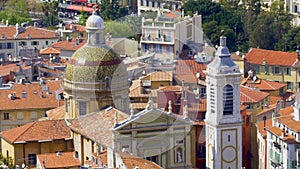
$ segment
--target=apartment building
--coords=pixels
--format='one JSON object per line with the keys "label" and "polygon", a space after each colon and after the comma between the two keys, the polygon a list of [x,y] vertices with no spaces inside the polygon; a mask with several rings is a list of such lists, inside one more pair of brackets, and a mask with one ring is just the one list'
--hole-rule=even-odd
{"label": "apartment building", "polygon": [[58,36],[56,32],[45,29],[39,28],[35,26],[31,26],[27,27],[21,26],[17,23],[16,26],[8,26],[0,27],[1,36],[0,41],[0,58],[4,61],[8,60],[12,60],[20,56],[36,56],[39,54],[39,50],[47,47],[53,43],[58,41]]}
{"label": "apartment building", "polygon": [[184,17],[182,13],[177,11],[173,11],[157,17],[155,20],[149,19],[142,19],[142,29],[141,46],[142,52],[156,52],[156,54],[161,60],[164,57],[168,57],[165,59],[173,60],[175,56],[178,56],[184,48],[191,47],[195,46],[195,47],[200,49],[201,46],[203,46],[203,37],[202,22],[201,15],[195,14],[191,16]]}
{"label": "apartment building", "polygon": [[252,70],[257,77],[261,79],[265,79],[273,81],[281,82],[285,82],[287,85],[287,91],[296,91],[299,87],[300,72],[299,55],[294,52],[287,52],[268,50],[253,48],[246,54],[245,61],[245,76],[248,77],[248,71]]}

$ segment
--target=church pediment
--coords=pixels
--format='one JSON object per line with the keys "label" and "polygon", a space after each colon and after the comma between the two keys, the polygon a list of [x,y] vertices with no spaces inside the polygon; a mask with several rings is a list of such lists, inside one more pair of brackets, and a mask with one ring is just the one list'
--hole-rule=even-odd
{"label": "church pediment", "polygon": [[146,109],[125,120],[118,125],[119,126],[114,127],[114,130],[118,131],[131,129],[136,128],[142,128],[151,127],[159,129],[160,128],[167,128],[174,125],[179,125],[177,126],[184,125],[192,125],[192,121],[189,119],[185,119],[180,115],[176,115],[172,113],[170,115],[169,113],[159,109],[154,108],[149,110]]}

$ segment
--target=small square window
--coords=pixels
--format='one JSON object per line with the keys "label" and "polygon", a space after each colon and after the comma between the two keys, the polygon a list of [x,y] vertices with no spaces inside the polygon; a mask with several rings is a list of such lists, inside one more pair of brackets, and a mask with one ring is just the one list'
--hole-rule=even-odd
{"label": "small square window", "polygon": [[4,120],[9,120],[9,113],[4,113]]}

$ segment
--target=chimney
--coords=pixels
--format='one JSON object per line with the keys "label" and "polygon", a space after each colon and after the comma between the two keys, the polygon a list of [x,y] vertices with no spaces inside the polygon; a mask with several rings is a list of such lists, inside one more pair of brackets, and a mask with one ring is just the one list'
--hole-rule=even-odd
{"label": "chimney", "polygon": [[168,105],[168,114],[172,114],[172,101],[170,99],[168,102],[169,107]]}
{"label": "chimney", "polygon": [[34,22],[34,27],[37,28],[38,26],[38,22]]}
{"label": "chimney", "polygon": [[285,127],[283,127],[282,132],[282,137],[285,137],[286,135],[285,131]]}

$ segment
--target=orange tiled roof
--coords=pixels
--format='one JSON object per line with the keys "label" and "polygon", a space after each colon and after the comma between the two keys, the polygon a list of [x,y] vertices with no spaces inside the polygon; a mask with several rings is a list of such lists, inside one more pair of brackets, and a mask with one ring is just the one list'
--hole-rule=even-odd
{"label": "orange tiled roof", "polygon": [[274,134],[278,136],[281,136],[282,134],[282,130],[279,128],[275,126],[271,126],[271,127],[266,128],[267,130]]}
{"label": "orange tiled roof", "polygon": [[84,45],[85,45],[86,41],[87,40],[83,38],[81,43],[78,43],[78,45],[75,45],[75,43],[77,39],[75,38],[73,38],[72,41],[69,42],[68,40],[62,41],[55,43],[51,44],[51,48],[52,47],[56,49],[61,51],[62,50],[76,51],[78,49]]}
{"label": "orange tiled roof", "polygon": [[119,153],[121,157],[123,162],[127,168],[132,169],[133,169],[137,166],[138,166],[142,169],[162,169],[162,167],[161,167],[155,163],[151,161],[149,161],[145,159],[133,156],[134,155],[130,155],[126,153],[121,152],[117,152]]}
{"label": "orange tiled roof", "polygon": [[78,158],[74,158],[74,152],[60,152],[59,155],[56,153],[38,154],[37,157],[42,165],[44,165],[45,168],[59,168],[76,167],[81,165],[81,164],[80,160]]}
{"label": "orange tiled roof", "polygon": [[264,127],[264,121],[258,122],[257,125],[258,130],[262,136],[263,137],[265,137],[267,135],[267,131],[265,130],[265,126],[267,128],[272,126],[272,119],[268,119],[267,121],[266,119],[266,124]]}
{"label": "orange tiled roof", "polygon": [[26,124],[22,126],[5,131],[1,132],[0,134],[3,138],[11,143],[23,142],[36,141],[43,141],[63,139],[70,138],[71,134],[69,129],[65,122],[65,120],[47,120],[43,121],[38,121]]}
{"label": "orange tiled roof", "polygon": [[136,97],[145,97],[147,98],[151,95],[146,93],[147,94],[145,94],[140,91],[144,90],[143,87],[139,86],[138,87],[131,89],[130,90],[129,97],[133,98]]}
{"label": "orange tiled roof", "polygon": [[261,90],[266,91],[279,90],[279,89],[284,87],[288,85],[285,83],[272,81],[268,80],[260,79],[254,82],[253,80],[247,80],[243,85],[253,88],[255,87],[260,89]]}
{"label": "orange tiled roof", "polygon": [[[279,127],[273,126],[266,129],[268,130],[268,131],[278,136],[278,137],[282,137],[283,132]],[[292,143],[296,143],[297,141],[294,137],[289,134],[285,133],[285,136],[281,139],[284,140],[285,142]]]}
{"label": "orange tiled roof", "polygon": [[232,53],[231,55],[231,59],[235,61],[243,61],[243,60],[242,56],[235,54],[237,53]]}
{"label": "orange tiled roof", "polygon": [[133,108],[136,109],[145,109],[148,103],[131,103]]}
{"label": "orange tiled roof", "polygon": [[261,111],[259,113],[258,112],[256,116],[258,116],[264,114],[273,110],[275,110],[276,106],[276,104],[271,104],[273,105],[269,105],[269,108],[265,108]]}
{"label": "orange tiled roof", "polygon": [[[285,117],[284,115],[282,115],[279,117],[277,119],[278,122],[293,130],[297,132],[300,132],[300,121],[298,121],[294,120],[294,116],[292,115],[291,114],[292,113],[293,113],[292,111],[289,116],[288,113],[289,112],[284,112],[286,113]],[[289,111],[290,109],[290,108],[286,110]],[[282,113],[281,111],[280,113]]]}
{"label": "orange tiled roof", "polygon": [[47,47],[49,48],[42,49],[40,50],[40,54],[44,55],[55,54],[60,54],[60,51],[52,47]]}
{"label": "orange tiled roof", "polygon": [[66,30],[73,30],[74,29],[76,31],[81,32],[85,32],[86,30],[84,26],[76,24],[66,24],[65,27]]}
{"label": "orange tiled roof", "polygon": [[276,104],[278,101],[283,100],[283,97],[281,96],[269,96],[269,104],[271,105],[272,104]]}
{"label": "orange tiled roof", "polygon": [[112,147],[112,132],[111,128],[114,126],[115,120],[115,115],[117,111],[118,113],[118,121],[120,122],[124,120],[129,117],[128,115],[114,108],[110,107],[112,109],[108,109],[97,112],[91,113],[73,120],[71,122],[70,129],[74,131],[104,146],[108,147]]}
{"label": "orange tiled roof", "polygon": [[97,157],[98,158],[100,162],[99,161],[100,166],[99,164],[100,167],[102,165],[100,164],[102,161],[103,165],[108,166],[107,151],[106,150],[104,151],[99,154],[94,153],[93,155]]}
{"label": "orange tiled roof", "polygon": [[49,119],[52,120],[64,119],[65,115],[65,107],[64,105],[59,107],[58,107],[47,111],[46,113]]}
{"label": "orange tiled roof", "polygon": [[[0,65],[0,76],[5,76],[10,74],[10,72],[18,72],[19,70],[19,66],[18,66],[15,64],[9,64],[7,65],[3,65],[5,66]],[[22,69],[24,70],[31,69],[31,66],[26,66],[22,64]]]}
{"label": "orange tiled roof", "polygon": [[172,19],[175,18],[177,18],[179,16],[177,15],[176,14],[172,12],[169,12],[164,15]]}
{"label": "orange tiled roof", "polygon": [[264,99],[269,96],[269,93],[258,91],[251,88],[246,87],[244,86],[240,86],[240,98],[242,103],[255,103],[260,101]]}
{"label": "orange tiled roof", "polygon": [[[41,83],[21,84],[14,84],[13,88],[12,89],[0,90],[0,104],[1,102],[0,110],[16,110],[20,109],[24,110],[29,109],[49,109],[58,107],[59,105],[63,105],[64,101],[63,100],[59,101],[56,98],[56,96],[55,91],[61,88],[60,83],[61,85],[61,80],[57,80],[53,81],[46,81],[45,87],[47,85],[51,94],[46,92],[47,91],[42,92],[42,88],[43,87],[39,84]],[[8,94],[13,94],[15,91],[17,99],[12,99],[8,98]],[[23,98],[23,92],[26,91],[26,98]],[[42,93],[43,93],[44,98],[41,98]]]}
{"label": "orange tiled roof", "polygon": [[198,82],[198,78],[196,76],[197,73],[200,73],[200,76],[205,79],[206,76],[204,72],[202,71],[206,70],[207,65],[202,63],[198,63],[194,60],[191,59],[187,60],[178,60],[176,64],[175,70],[173,71],[174,75],[174,77],[181,81],[182,80],[184,80],[184,82],[191,83],[196,83]]}
{"label": "orange tiled roof", "polygon": [[140,78],[140,80],[144,80],[157,81],[172,81],[172,75],[168,74],[170,73],[164,72],[155,72],[151,73],[144,77]]}
{"label": "orange tiled roof", "polygon": [[257,64],[261,65],[264,59],[266,61],[266,65],[273,65],[288,66],[292,66],[297,60],[297,54],[294,52],[284,52],[280,51],[268,50],[262,49],[252,48],[246,55],[245,59],[250,63],[253,64]]}
{"label": "orange tiled roof", "polygon": [[290,116],[292,112],[293,114],[294,111],[293,106],[290,106],[279,110],[280,115],[281,117],[286,116]]}
{"label": "orange tiled roof", "polygon": [[58,39],[57,33],[54,31],[49,30],[35,27],[32,26],[26,27],[24,31],[20,33],[19,33],[17,37],[15,37],[16,33],[16,29],[15,26],[9,26],[5,27],[0,27],[0,31],[2,35],[3,33],[5,37],[5,39],[28,39],[28,35],[29,35],[30,39]]}

